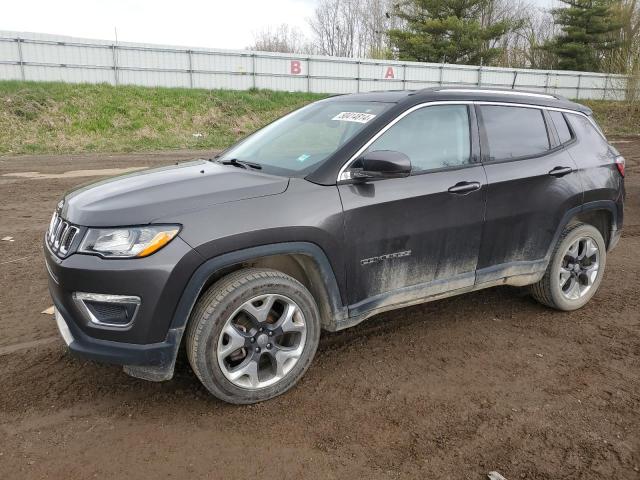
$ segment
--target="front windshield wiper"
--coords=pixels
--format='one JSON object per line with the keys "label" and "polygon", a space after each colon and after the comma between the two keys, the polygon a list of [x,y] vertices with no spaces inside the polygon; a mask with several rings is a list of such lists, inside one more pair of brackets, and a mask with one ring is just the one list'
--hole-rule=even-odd
{"label": "front windshield wiper", "polygon": [[225,165],[230,165],[241,168],[245,168],[249,167],[253,169],[259,170],[263,168],[260,164],[246,161],[239,160],[234,158],[230,159],[224,160],[217,159],[216,162]]}

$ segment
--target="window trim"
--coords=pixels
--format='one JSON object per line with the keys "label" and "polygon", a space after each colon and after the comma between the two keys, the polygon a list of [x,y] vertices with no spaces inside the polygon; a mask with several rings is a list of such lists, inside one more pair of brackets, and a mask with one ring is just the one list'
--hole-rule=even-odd
{"label": "window trim", "polygon": [[[469,105],[469,112],[476,120],[476,129],[472,124],[471,135],[479,135],[479,141],[480,147],[479,158],[473,151],[475,145],[472,140],[472,162],[462,168],[479,165],[481,163],[500,163],[525,159],[521,158],[506,159],[502,161],[486,162],[484,158],[487,143],[483,144],[482,131],[484,127],[475,110],[470,106],[483,105],[512,106],[531,108],[536,108],[541,110],[554,111],[558,111],[571,114],[580,115],[588,119],[607,143],[606,138],[590,116],[582,112],[565,108],[544,106],[532,104],[527,104],[495,101],[463,100],[452,100],[448,101],[433,101],[417,104],[402,112],[378,131],[368,140],[343,164],[338,173],[336,180],[337,185],[345,182],[349,182],[353,180],[347,170],[368,147],[372,143],[387,130],[405,116],[414,111],[420,108],[436,105],[464,104]],[[553,153],[563,148],[569,144],[563,144],[552,150],[548,150],[540,155],[525,158],[536,158]],[[431,173],[434,171],[425,171],[421,173]]]}
{"label": "window trim", "polygon": [[[469,154],[466,162],[454,165],[440,167],[427,169],[414,170],[412,164],[412,170],[409,176],[414,176],[441,171],[447,171],[456,170],[470,166],[477,165],[477,156],[475,153],[474,142],[478,142],[474,134],[475,110],[472,105],[465,105],[467,116],[468,137],[469,145]],[[381,137],[387,132],[385,132],[372,142],[363,152],[365,152]],[[421,109],[417,109],[413,112],[419,110]]]}
{"label": "window trim", "polygon": [[542,113],[546,127],[549,140],[550,149],[548,150],[553,150],[557,147],[561,146],[561,142],[559,140],[559,136],[555,124],[552,119],[549,111],[543,110],[542,109]]}
{"label": "window trim", "polygon": [[558,144],[563,147],[573,144],[576,140],[577,137],[575,132],[569,121],[567,119],[564,112],[559,111],[560,115],[561,115],[570,134],[570,139],[564,142],[561,141],[558,130],[553,117],[549,114],[550,121],[553,126],[556,136]]}
{"label": "window trim", "polygon": [[427,102],[415,105],[401,113],[388,123],[359,148],[341,168],[337,177],[337,183],[346,182],[353,180],[348,170],[351,166],[366,150],[373,143],[388,130],[406,116],[422,108],[426,108],[431,106],[448,105],[466,105],[469,119],[470,147],[470,152],[469,163],[457,166],[445,167],[440,169],[424,170],[417,172],[412,172],[411,176],[440,171],[464,168],[478,164],[477,146],[477,132],[474,126],[475,112],[473,108],[473,101],[441,101]]}

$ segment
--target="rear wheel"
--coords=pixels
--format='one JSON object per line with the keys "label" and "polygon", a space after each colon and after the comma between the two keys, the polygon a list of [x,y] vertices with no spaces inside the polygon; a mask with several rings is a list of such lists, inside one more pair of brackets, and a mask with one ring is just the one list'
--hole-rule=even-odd
{"label": "rear wheel", "polygon": [[190,363],[195,373],[207,389],[217,397],[225,401],[238,404],[259,402],[281,394],[293,386],[305,372],[314,356],[318,344],[320,331],[320,318],[314,299],[305,287],[293,278],[275,270],[259,269],[245,269],[229,275],[212,286],[200,299],[191,317],[187,331],[187,351]]}
{"label": "rear wheel", "polygon": [[531,287],[533,297],[542,303],[556,309],[568,311],[577,309],[583,306],[590,300],[597,290],[602,280],[606,262],[606,246],[600,231],[591,225],[579,224],[567,228],[562,234],[557,244],[544,276],[539,282]]}

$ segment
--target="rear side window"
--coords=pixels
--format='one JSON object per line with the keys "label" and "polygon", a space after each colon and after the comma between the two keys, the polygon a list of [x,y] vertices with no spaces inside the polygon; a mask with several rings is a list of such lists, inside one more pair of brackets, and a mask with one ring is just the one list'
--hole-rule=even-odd
{"label": "rear side window", "polygon": [[417,172],[461,166],[470,163],[470,133],[468,109],[466,105],[441,105],[421,108],[405,116],[385,132],[368,147],[367,151],[384,150],[392,150],[404,153],[411,159],[412,171]]}
{"label": "rear side window", "polygon": [[561,145],[571,140],[572,136],[564,116],[562,112],[556,111],[549,111],[550,115],[556,128],[559,138]]}
{"label": "rear side window", "polygon": [[479,107],[488,143],[490,160],[495,161],[542,154],[550,149],[550,145],[543,113],[540,109],[508,106],[493,106],[485,105]]}

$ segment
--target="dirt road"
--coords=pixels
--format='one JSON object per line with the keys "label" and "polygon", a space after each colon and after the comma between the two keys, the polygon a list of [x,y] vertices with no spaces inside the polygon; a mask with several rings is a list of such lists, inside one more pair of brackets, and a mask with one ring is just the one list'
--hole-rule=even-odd
{"label": "dirt road", "polygon": [[560,313],[544,308],[515,288],[496,288],[381,315],[345,332],[323,336],[316,360],[302,382],[285,396],[256,406],[234,407],[215,401],[200,385],[183,359],[172,382],[153,384],[127,377],[119,368],[74,359],[66,353],[51,316],[39,313],[50,305],[39,242],[55,204],[66,189],[97,177],[30,178],[3,175],[29,171],[47,175],[79,170],[124,168],[165,164],[195,156],[188,152],[140,155],[0,158],[0,239],[0,244],[0,479],[173,478],[379,478],[480,479],[493,469],[510,479],[640,479],[640,173],[640,140],[627,139],[617,145],[628,161],[626,229],[619,246],[609,257],[604,283],[592,302],[580,312]]}

